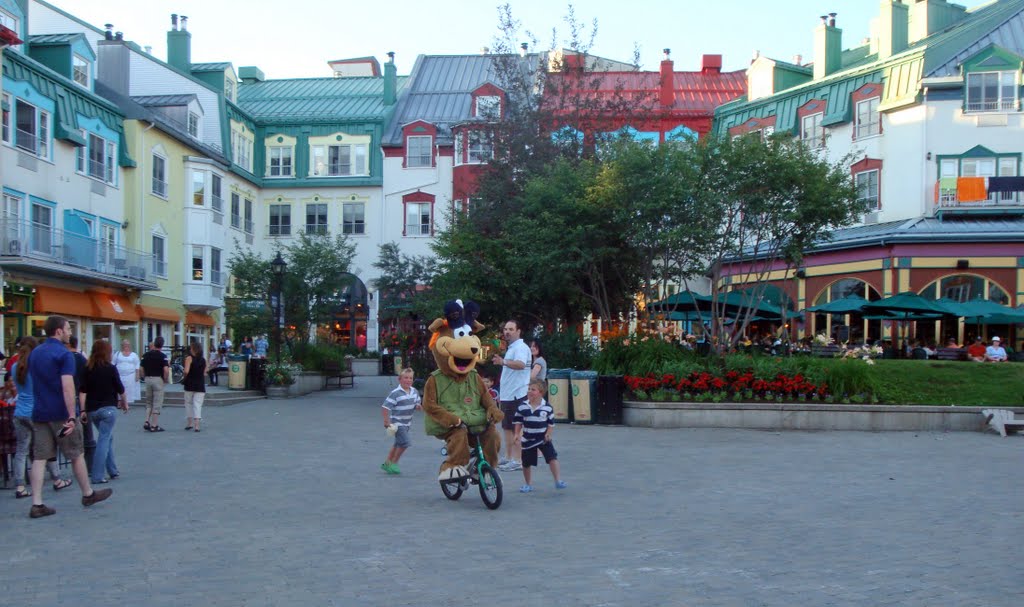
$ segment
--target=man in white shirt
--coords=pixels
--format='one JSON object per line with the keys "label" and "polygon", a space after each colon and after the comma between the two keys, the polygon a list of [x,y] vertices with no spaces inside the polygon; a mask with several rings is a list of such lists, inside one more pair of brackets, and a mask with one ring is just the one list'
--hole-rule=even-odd
{"label": "man in white shirt", "polygon": [[504,471],[519,470],[523,468],[520,462],[521,450],[519,443],[514,440],[515,429],[512,423],[519,405],[526,400],[527,390],[530,379],[530,371],[532,356],[529,348],[521,338],[521,330],[516,320],[508,320],[503,327],[503,336],[508,346],[504,356],[495,354],[491,363],[502,366],[499,390],[500,405],[505,417],[502,423],[505,440],[505,461],[499,464],[499,469]]}
{"label": "man in white shirt", "polygon": [[1007,355],[1006,350],[1002,347],[1000,338],[997,336],[992,338],[991,345],[986,348],[985,359],[986,362],[1006,362],[1008,358]]}

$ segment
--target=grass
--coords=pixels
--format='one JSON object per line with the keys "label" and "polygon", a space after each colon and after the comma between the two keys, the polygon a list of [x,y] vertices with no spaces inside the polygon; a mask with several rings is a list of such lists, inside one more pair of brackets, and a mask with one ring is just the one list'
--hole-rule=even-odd
{"label": "grass", "polygon": [[989,364],[949,361],[900,360],[877,360],[874,367],[879,401],[886,404],[950,405],[967,406],[1024,406],[1024,363]]}

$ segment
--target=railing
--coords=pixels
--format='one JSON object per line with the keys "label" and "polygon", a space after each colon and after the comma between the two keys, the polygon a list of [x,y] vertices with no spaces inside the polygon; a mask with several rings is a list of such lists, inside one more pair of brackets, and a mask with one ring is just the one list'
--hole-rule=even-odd
{"label": "railing", "polygon": [[211,270],[210,275],[211,285],[223,285],[222,278],[222,272],[218,270]]}
{"label": "railing", "polygon": [[0,256],[20,256],[68,266],[69,271],[84,269],[114,276],[148,281],[151,268],[155,267],[153,255],[125,247],[111,244],[95,238],[67,232],[36,223],[9,219],[0,219]]}
{"label": "railing", "polygon": [[934,186],[938,194],[936,202],[937,207],[944,209],[957,208],[967,209],[994,206],[1021,206],[1022,193],[1018,192],[996,192],[990,193],[986,199],[975,201],[963,201],[959,200],[957,189],[942,189],[938,183]]}
{"label": "railing", "polygon": [[155,179],[153,181],[153,194],[166,198],[167,194],[167,182]]}
{"label": "railing", "polygon": [[272,237],[287,237],[292,235],[291,224],[280,225],[271,224],[267,226],[267,236]]}
{"label": "railing", "polygon": [[1015,111],[1017,103],[1015,99],[1009,98],[1007,99],[975,102],[969,101],[967,104],[967,112],[1002,111]]}
{"label": "railing", "polygon": [[250,220],[245,220],[244,223],[244,232],[248,234],[252,234],[253,232],[253,222]]}
{"label": "railing", "polygon": [[34,132],[26,131],[22,129],[17,129],[15,142],[16,146],[35,155],[40,155],[40,148],[42,141],[40,137]]}

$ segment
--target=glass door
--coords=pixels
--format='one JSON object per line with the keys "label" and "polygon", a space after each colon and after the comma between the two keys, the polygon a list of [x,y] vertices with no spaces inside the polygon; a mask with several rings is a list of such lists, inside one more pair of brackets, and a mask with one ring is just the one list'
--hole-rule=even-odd
{"label": "glass door", "polygon": [[120,325],[118,328],[119,338],[117,343],[111,345],[115,350],[120,348],[121,341],[128,340],[131,345],[132,351],[138,353],[142,351],[138,342],[138,327],[135,325]]}
{"label": "glass door", "polygon": [[100,340],[104,339],[111,342],[112,350],[116,350],[117,346],[113,344],[114,328],[113,323],[95,322],[92,325],[91,338],[88,347],[90,352],[94,343]]}

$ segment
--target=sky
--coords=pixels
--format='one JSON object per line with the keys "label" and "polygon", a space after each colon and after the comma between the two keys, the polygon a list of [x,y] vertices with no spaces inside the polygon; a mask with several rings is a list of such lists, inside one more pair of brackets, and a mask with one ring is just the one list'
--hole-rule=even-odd
{"label": "sky", "polygon": [[[351,0],[250,0],[242,2],[223,0],[47,0],[52,4],[100,28],[107,23],[141,46],[152,46],[155,57],[166,60],[166,38],[171,14],[188,15],[192,41],[192,62],[231,62],[235,67],[255,65],[273,79],[330,76],[328,60],[375,55],[383,64],[387,51],[394,51],[399,74],[409,74],[418,54],[470,54],[492,46],[499,35],[498,2],[491,0],[392,0],[355,2]],[[855,46],[869,34],[869,21],[878,15],[879,1],[867,0],[580,0],[573,5],[578,22],[585,25],[588,39],[595,19],[598,25],[591,52],[602,57],[630,62],[637,47],[642,70],[657,70],[665,48],[670,48],[676,71],[699,70],[701,54],[722,54],[724,71],[747,68],[754,52],[788,61],[801,54],[805,63],[813,59],[813,31],[822,15],[836,11],[844,48]],[[508,0],[513,15],[522,25],[517,41],[530,41],[529,31],[538,44],[530,50],[547,50],[554,39],[561,46],[568,46],[567,4],[552,0]],[[957,2],[972,9],[991,0],[961,0]]]}

